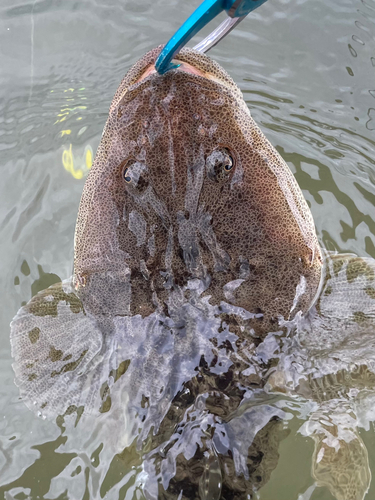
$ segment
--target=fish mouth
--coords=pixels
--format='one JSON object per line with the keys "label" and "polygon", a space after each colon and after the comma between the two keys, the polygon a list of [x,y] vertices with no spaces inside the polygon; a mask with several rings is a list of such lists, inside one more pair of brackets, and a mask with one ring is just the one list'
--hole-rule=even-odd
{"label": "fish mouth", "polygon": [[[176,71],[180,71],[188,73],[195,75],[198,75],[205,78],[212,79],[210,74],[204,72],[190,64],[186,62],[179,62],[179,64],[177,68],[175,68]],[[154,64],[151,64],[145,71],[141,76],[135,83],[138,83],[145,79],[149,76],[157,73],[156,69]]]}
{"label": "fish mouth", "polygon": [[180,66],[169,71],[164,75],[159,75],[155,68],[155,63],[158,56],[163,47],[161,46],[146,54],[138,63],[143,63],[130,83],[129,87],[134,85],[135,86],[148,78],[154,78],[156,77],[163,78],[170,74],[181,72],[189,74],[199,79],[202,78],[209,80],[218,84],[233,92],[238,93],[242,96],[236,84],[226,71],[217,63],[204,54],[193,49],[189,48],[184,48],[175,56],[174,61]]}
{"label": "fish mouth", "polygon": [[122,81],[112,102],[110,110],[114,111],[119,103],[126,95],[130,100],[134,90],[136,92],[153,80],[160,80],[172,78],[177,75],[186,75],[193,80],[199,85],[204,83],[206,87],[209,86],[212,90],[226,93],[231,95],[237,103],[242,103],[243,99],[240,89],[226,71],[216,62],[204,54],[190,48],[183,48],[173,60],[181,65],[177,69],[173,69],[162,75],[158,74],[155,68],[155,63],[163,47],[162,45],[145,54],[129,71]]}

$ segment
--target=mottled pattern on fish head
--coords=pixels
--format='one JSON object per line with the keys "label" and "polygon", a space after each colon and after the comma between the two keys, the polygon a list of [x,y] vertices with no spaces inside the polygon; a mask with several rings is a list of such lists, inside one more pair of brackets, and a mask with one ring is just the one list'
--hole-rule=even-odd
{"label": "mottled pattern on fish head", "polygon": [[321,258],[310,211],[290,170],[253,121],[239,89],[223,69],[207,57],[192,50],[185,49],[178,56],[182,66],[161,76],[156,73],[153,65],[160,49],[156,49],[145,55],[127,74],[115,95],[94,164],[85,186],[77,222],[75,258],[75,275],[76,285],[87,304],[97,312],[120,314],[148,314],[157,308],[163,309],[172,294],[188,297],[187,288],[200,279],[200,288],[213,305],[225,301],[245,309],[254,315],[250,326],[262,333],[276,327],[279,315],[288,318],[300,309],[306,310],[315,294],[320,278]]}

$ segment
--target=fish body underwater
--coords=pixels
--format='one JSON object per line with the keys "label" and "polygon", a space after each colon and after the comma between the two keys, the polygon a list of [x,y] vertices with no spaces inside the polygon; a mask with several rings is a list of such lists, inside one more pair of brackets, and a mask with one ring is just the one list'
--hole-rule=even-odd
{"label": "fish body underwater", "polygon": [[[73,278],[41,292],[19,311],[10,328],[16,383],[27,406],[49,417],[73,418],[82,426],[86,415],[97,415],[128,437],[118,440],[118,452],[135,446],[143,472],[142,492],[147,499],[250,499],[268,480],[277,463],[279,441],[288,433],[283,424],[285,413],[276,400],[279,393],[315,403],[306,433],[316,441],[311,471],[318,485],[328,487],[337,500],[362,500],[371,482],[367,453],[357,431],[358,421],[341,423],[352,403],[353,386],[361,397],[373,395],[372,339],[375,296],[374,261],[350,256],[322,256],[311,212],[288,166],[255,124],[236,84],[218,64],[194,50],[183,49],[177,57],[180,67],[161,76],[155,72],[154,65],[160,47],[146,54],[125,76],[113,99],[99,148],[84,188],[77,218]],[[331,398],[322,398],[317,380],[324,385],[333,374],[335,382]],[[356,456],[356,469],[347,458]],[[333,446],[326,435],[337,437]],[[349,381],[342,390],[341,378]]]}

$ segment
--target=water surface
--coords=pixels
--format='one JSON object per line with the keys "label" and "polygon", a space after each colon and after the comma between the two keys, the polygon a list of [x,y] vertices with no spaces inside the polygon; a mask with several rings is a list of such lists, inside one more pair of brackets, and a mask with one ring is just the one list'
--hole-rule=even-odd
{"label": "water surface", "polygon": [[[4,0],[0,9],[0,140],[2,180],[0,189],[1,273],[2,298],[0,322],[0,496],[6,498],[86,499],[93,498],[142,498],[140,490],[134,486],[140,469],[137,453],[121,459],[107,455],[99,437],[93,434],[86,441],[66,432],[53,422],[39,419],[24,406],[13,383],[9,339],[9,323],[21,304],[52,283],[71,276],[72,266],[74,225],[83,184],[99,141],[113,94],[126,71],[144,52],[165,41],[199,3],[168,0],[134,2],[45,0],[20,3]],[[210,53],[231,75],[240,87],[255,120],[292,169],[311,207],[321,245],[329,250],[348,251],[375,258],[375,2],[371,0],[333,0],[328,4],[322,0],[271,0],[251,15],[224,41]],[[303,422],[302,416],[286,402],[288,417],[284,426],[290,430],[280,444],[280,458],[269,482],[259,492],[260,500],[333,500],[328,490],[315,488],[310,472],[313,442],[298,432]],[[369,451],[370,467],[375,471],[375,436],[372,426],[359,431]],[[375,497],[374,484],[366,497]]]}

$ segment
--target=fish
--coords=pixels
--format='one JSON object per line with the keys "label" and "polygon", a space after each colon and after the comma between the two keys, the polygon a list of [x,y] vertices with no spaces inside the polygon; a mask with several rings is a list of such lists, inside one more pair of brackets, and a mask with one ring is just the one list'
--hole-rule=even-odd
{"label": "fish", "polygon": [[[175,57],[179,67],[159,76],[154,67],[161,46],[145,54],[126,74],[114,96],[94,162],[85,183],[77,217],[74,247],[74,276],[39,293],[17,313],[11,325],[11,341],[15,381],[27,406],[45,417],[73,418],[81,427],[86,415],[107,415],[107,428],[123,428],[123,439],[117,439],[118,452],[135,446],[146,478],[141,486],[147,498],[250,499],[268,480],[277,463],[279,442],[287,435],[282,422],[286,414],[277,404],[277,394],[306,398],[327,406],[316,390],[317,378],[351,371],[352,359],[347,350],[342,362],[330,363],[343,335],[357,338],[358,310],[365,319],[368,347],[372,347],[375,269],[374,262],[349,255],[344,261],[321,250],[311,212],[289,167],[255,123],[237,85],[223,68],[205,55],[186,47]],[[312,474],[338,498],[362,500],[370,481],[367,455],[363,452],[351,496],[340,497],[343,490],[340,473],[331,483],[317,467],[327,450],[326,429],[316,424],[312,433],[316,446]],[[348,472],[344,455],[333,453],[327,469]],[[333,323],[337,328],[335,342],[322,353],[322,339]],[[354,422],[351,442],[363,449]],[[371,373],[371,348],[361,362]],[[311,358],[318,364],[325,358],[327,368],[313,371]],[[348,409],[334,398],[330,398],[343,415]],[[118,424],[126,413],[126,427]],[[372,376],[366,387],[371,392]],[[357,270],[352,277],[347,268]]]}
{"label": "fish", "polygon": [[210,281],[204,293],[213,305],[225,300],[258,316],[250,325],[261,335],[269,332],[271,323],[279,317],[289,318],[299,310],[306,311],[319,286],[322,260],[311,212],[289,168],[252,120],[238,88],[226,72],[203,55],[190,50],[182,51],[177,59],[182,63],[179,69],[162,77],[155,72],[152,65],[158,49],[143,57],[123,80],[114,98],[93,167],[85,185],[77,218],[74,266],[74,280],[87,305],[104,313],[148,315],[166,302],[170,289],[184,286],[190,278]]}

